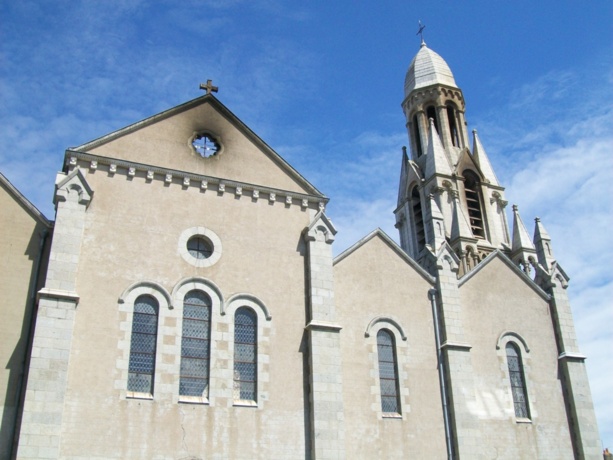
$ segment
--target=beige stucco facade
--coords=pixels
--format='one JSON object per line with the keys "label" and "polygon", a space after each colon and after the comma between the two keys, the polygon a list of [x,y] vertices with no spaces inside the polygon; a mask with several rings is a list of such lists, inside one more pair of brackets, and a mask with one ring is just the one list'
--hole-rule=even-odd
{"label": "beige stucco facade", "polygon": [[[3,275],[1,289],[5,319],[1,352],[6,362],[27,358],[29,371],[22,402],[14,403],[20,366],[12,363],[3,375],[3,458],[38,459],[274,459],[435,458],[468,459],[599,458],[600,447],[589,387],[565,291],[569,279],[553,256],[551,240],[539,221],[532,240],[515,208],[512,233],[506,225],[504,191],[475,132],[472,152],[464,124],[464,99],[445,61],[423,44],[408,72],[403,105],[412,148],[403,154],[396,219],[401,245],[377,229],[334,258],[335,228],[325,211],[327,199],[210,93],[66,152],[63,170],[56,176],[56,214],[48,260],[34,250],[49,222],[32,214],[27,201],[14,192],[0,194],[2,209],[10,211],[10,225],[2,227]],[[201,293],[209,316],[195,333],[190,293]],[[196,394],[185,391],[184,379],[197,378],[204,382]],[[206,136],[217,153],[203,153],[194,142]],[[5,426],[18,433],[18,445],[12,450]],[[198,375],[184,363],[198,358]]]}

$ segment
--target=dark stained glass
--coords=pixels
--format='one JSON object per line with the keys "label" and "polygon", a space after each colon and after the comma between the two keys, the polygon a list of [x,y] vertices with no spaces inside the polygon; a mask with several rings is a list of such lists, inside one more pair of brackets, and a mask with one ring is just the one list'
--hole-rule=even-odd
{"label": "dark stained glass", "polygon": [[257,318],[254,312],[250,308],[242,307],[237,310],[235,316],[234,355],[234,399],[256,401],[257,374]]}
{"label": "dark stained glass", "polygon": [[211,299],[207,294],[198,290],[188,292],[184,299],[181,351],[180,386],[179,393],[183,396],[207,397],[209,379],[210,333]]}
{"label": "dark stained glass", "polygon": [[514,404],[515,415],[519,418],[530,418],[526,388],[520,353],[516,345],[508,342],[506,346],[507,360],[511,387]]}
{"label": "dark stained glass", "polygon": [[400,410],[398,384],[397,365],[395,353],[394,338],[390,332],[382,329],[377,333],[377,341],[381,398],[382,411],[385,413],[394,413],[399,414]]}
{"label": "dark stained glass", "polygon": [[128,381],[128,391],[153,394],[153,378],[155,367],[156,343],[157,339],[158,305],[157,301],[151,296],[144,295],[137,298],[134,307],[131,341]]}

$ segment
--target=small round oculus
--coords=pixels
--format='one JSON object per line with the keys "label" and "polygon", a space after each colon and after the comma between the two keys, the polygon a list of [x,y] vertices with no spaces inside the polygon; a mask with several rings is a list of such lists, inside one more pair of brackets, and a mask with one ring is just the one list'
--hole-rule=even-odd
{"label": "small round oculus", "polygon": [[197,154],[203,158],[209,158],[216,155],[221,152],[221,145],[217,139],[208,133],[200,133],[195,135],[192,141],[192,145]]}

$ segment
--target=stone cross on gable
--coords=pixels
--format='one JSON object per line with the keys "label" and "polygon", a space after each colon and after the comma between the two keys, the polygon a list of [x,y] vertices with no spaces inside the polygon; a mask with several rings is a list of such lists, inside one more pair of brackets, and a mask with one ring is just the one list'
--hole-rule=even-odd
{"label": "stone cross on gable", "polygon": [[213,92],[218,92],[218,87],[212,85],[212,80],[210,79],[208,79],[206,84],[201,83],[200,85],[200,89],[205,90],[207,95],[212,93]]}

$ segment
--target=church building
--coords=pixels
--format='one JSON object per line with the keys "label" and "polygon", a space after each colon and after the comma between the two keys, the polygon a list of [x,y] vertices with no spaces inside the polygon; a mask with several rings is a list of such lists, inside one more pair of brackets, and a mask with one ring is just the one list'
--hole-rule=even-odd
{"label": "church building", "polygon": [[200,97],[66,151],[62,170],[55,179],[55,220],[49,222],[4,176],[0,176],[2,215],[1,331],[0,356],[6,365],[2,372],[0,457],[24,459],[319,459],[602,459],[601,446],[584,360],[577,342],[567,291],[569,278],[554,255],[555,243],[537,218],[532,238],[514,205],[509,227],[505,193],[476,131],[467,131],[464,96],[446,62],[423,42],[407,71],[402,104],[410,147],[401,151],[397,207],[393,210],[400,245],[378,228],[334,258],[332,249],[337,231],[326,211],[327,198],[214,96],[216,90],[209,79]]}

